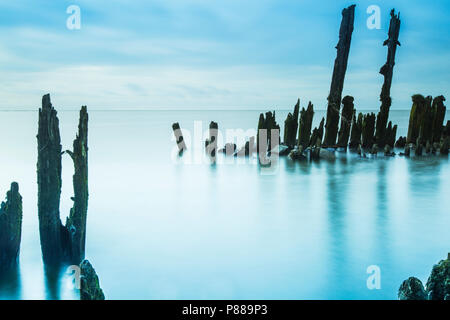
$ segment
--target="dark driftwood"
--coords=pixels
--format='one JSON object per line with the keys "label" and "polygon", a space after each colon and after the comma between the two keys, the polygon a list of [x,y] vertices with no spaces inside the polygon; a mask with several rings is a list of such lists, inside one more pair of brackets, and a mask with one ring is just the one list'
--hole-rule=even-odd
{"label": "dark driftwood", "polygon": [[337,142],[338,147],[347,148],[349,142],[350,132],[352,121],[353,115],[355,111],[354,106],[354,98],[350,96],[345,96],[342,101],[343,107],[342,112],[341,123],[338,138],[338,144]]}
{"label": "dark driftwood", "polygon": [[87,171],[88,156],[87,135],[88,116],[86,107],[82,107],[80,112],[79,131],[73,145],[74,151],[67,151],[74,161],[75,172],[73,177],[74,195],[74,205],[67,220],[66,227],[61,222],[60,217],[61,171],[61,145],[57,113],[51,104],[49,95],[44,95],[42,102],[42,107],[39,112],[38,145],[38,161],[37,165],[38,181],[38,209],[41,246],[44,263],[51,266],[57,266],[67,262],[75,264],[79,264],[84,257],[85,253],[86,225],[88,196],[88,179]]}
{"label": "dark driftwood", "polygon": [[[396,15],[394,9],[392,9],[391,13],[390,28],[389,26],[388,38],[383,45],[388,47],[388,52],[386,64],[381,68],[380,72],[384,77],[384,81],[380,97],[381,104],[380,111],[377,116],[375,140],[378,147],[383,148],[387,142],[387,139],[392,140],[392,137],[387,135],[387,125],[389,116],[389,112],[392,102],[390,94],[395,63],[395,58],[397,46],[400,46],[400,42],[398,41],[401,23],[400,14]],[[390,136],[392,134],[392,130],[389,133]],[[393,148],[393,143],[389,145]]]}
{"label": "dark driftwood", "polygon": [[21,240],[22,220],[22,198],[19,192],[19,186],[15,181],[11,185],[11,189],[7,192],[6,201],[1,203],[0,208],[0,272],[16,267],[18,264]]}
{"label": "dark driftwood", "polygon": [[100,285],[98,277],[94,269],[88,260],[84,260],[80,265],[80,273],[81,277],[80,282],[80,300],[105,300],[105,297]]}
{"label": "dark driftwood", "polygon": [[342,11],[342,20],[339,35],[339,41],[337,45],[337,57],[335,61],[333,74],[328,102],[326,128],[324,143],[325,146],[335,146],[338,130],[340,106],[347,67],[352,35],[354,28],[354,22],[355,4]]}
{"label": "dark driftwood", "polygon": [[304,107],[300,113],[299,134],[298,144],[299,148],[301,147],[303,151],[304,150],[309,146],[311,138],[311,133],[312,125],[314,114],[314,108],[311,102],[310,101],[306,110],[305,111]]}
{"label": "dark driftwood", "polygon": [[72,264],[79,264],[85,257],[86,227],[87,218],[88,200],[89,195],[88,190],[88,119],[87,106],[81,107],[77,137],[73,143],[73,151],[65,151],[72,157],[74,164],[74,171],[73,180],[74,196],[73,198],[74,204],[66,223],[66,227],[69,231],[70,239],[71,255],[70,259]]}
{"label": "dark driftwood", "polygon": [[293,113],[289,113],[285,121],[284,134],[284,144],[290,148],[294,148],[296,144],[297,133],[298,127],[299,115],[300,101],[299,98],[294,108],[294,112]]}

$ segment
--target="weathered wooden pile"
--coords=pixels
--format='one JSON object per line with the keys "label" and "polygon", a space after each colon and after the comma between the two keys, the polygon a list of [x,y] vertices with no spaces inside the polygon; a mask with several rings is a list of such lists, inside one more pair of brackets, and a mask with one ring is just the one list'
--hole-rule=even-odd
{"label": "weathered wooden pile", "polygon": [[[73,143],[73,150],[62,151],[57,113],[50,102],[50,94],[42,97],[42,106],[39,110],[39,119],[37,139],[38,145],[37,177],[38,187],[38,209],[39,227],[42,255],[47,274],[51,277],[59,272],[62,267],[70,265],[80,265],[81,277],[83,277],[83,272],[90,275],[84,279],[84,288],[96,287],[98,283],[87,284],[85,279],[95,279],[91,276],[94,272],[92,267],[82,269],[86,265],[85,256],[86,229],[88,201],[88,115],[86,106],[81,107],[77,136]],[[16,266],[18,262],[21,238],[22,212],[22,200],[17,183],[12,183],[11,189],[7,194],[7,200],[0,206],[0,267]],[[60,201],[62,182],[61,176],[62,170],[62,156],[65,152],[73,159],[74,167],[73,183],[74,193],[72,199],[74,203],[64,226],[60,218]],[[84,298],[83,285],[81,291],[81,297]],[[96,295],[98,299],[103,295]]]}
{"label": "weathered wooden pile", "polygon": [[[398,127],[389,120],[389,114],[392,103],[391,90],[397,47],[400,46],[399,38],[401,22],[400,17],[392,8],[388,38],[382,45],[387,47],[387,56],[386,63],[381,67],[380,72],[384,79],[380,97],[381,106],[378,114],[372,113],[365,114],[357,113],[352,96],[342,97],[354,25],[355,11],[355,4],[342,10],[342,18],[339,34],[339,41],[336,47],[337,51],[328,100],[326,119],[322,119],[319,126],[311,131],[313,122],[314,112],[313,104],[309,102],[307,108],[301,108],[299,99],[295,105],[293,113],[289,113],[284,123],[283,144],[279,138],[274,139],[274,135],[279,136],[280,126],[276,123],[275,112],[260,113],[257,129],[256,148],[259,156],[263,158],[275,150],[279,144],[279,155],[288,155],[293,159],[305,159],[334,158],[334,151],[349,148],[361,155],[371,154],[376,155],[381,151],[387,156],[394,156],[393,148],[406,148],[400,155],[410,156],[412,149],[418,157],[424,153],[439,153],[443,155],[448,155],[450,142],[449,133],[449,121],[444,127],[446,108],[444,104],[445,98],[441,96],[434,98],[414,95],[407,138],[402,136],[396,141]],[[251,140],[237,154],[246,155],[253,155]],[[223,150],[227,154],[236,154],[237,146],[233,144],[227,144]]]}
{"label": "weathered wooden pile", "polygon": [[436,265],[434,266],[425,286],[423,285],[422,281],[414,277],[409,278],[402,283],[398,291],[398,300],[432,300],[436,301],[441,300],[450,300],[450,254],[449,252],[447,259],[441,261]]}

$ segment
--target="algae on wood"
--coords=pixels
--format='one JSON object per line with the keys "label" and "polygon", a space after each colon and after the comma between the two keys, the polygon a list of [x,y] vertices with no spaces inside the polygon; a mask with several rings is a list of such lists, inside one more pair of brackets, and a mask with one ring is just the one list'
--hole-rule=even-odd
{"label": "algae on wood", "polygon": [[325,138],[323,144],[326,146],[331,147],[335,145],[338,131],[340,107],[344,83],[351,43],[352,35],[354,28],[354,23],[355,5],[352,5],[342,11],[342,18],[339,35],[339,41],[336,48],[337,50],[337,57],[335,61],[330,91],[328,98],[328,104],[326,122],[325,129],[326,127]]}

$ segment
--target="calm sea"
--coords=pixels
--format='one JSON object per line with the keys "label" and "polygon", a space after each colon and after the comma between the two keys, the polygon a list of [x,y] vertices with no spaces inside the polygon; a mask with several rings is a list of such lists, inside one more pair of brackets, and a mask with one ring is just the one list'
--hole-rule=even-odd
{"label": "calm sea", "polygon": [[[253,129],[257,126],[259,111],[91,111],[89,125],[89,202],[87,244],[87,256],[99,275],[102,287],[108,299],[395,299],[402,280],[414,275],[425,281],[434,263],[446,257],[450,249],[450,214],[448,198],[450,194],[450,164],[448,158],[435,157],[362,159],[350,154],[339,154],[337,161],[312,163],[298,163],[282,158],[276,171],[265,173],[252,161],[219,158],[219,163],[211,165],[198,156],[202,142],[196,133],[205,131],[211,120],[217,121],[225,136],[225,129]],[[4,299],[74,299],[78,294],[69,285],[71,279],[67,274],[54,278],[46,278],[42,262],[38,231],[36,165],[37,112],[0,112],[0,193],[3,198],[12,181],[19,181],[23,202],[23,231],[19,273],[0,276],[0,297]],[[59,112],[63,149],[70,149],[77,130],[78,112]],[[64,222],[71,206],[73,164],[66,156],[63,163],[63,185],[61,213]],[[177,120],[184,129],[189,150],[180,160],[173,156],[175,146],[171,125]],[[391,120],[399,125],[399,135],[406,135],[409,111],[391,111]],[[381,273],[381,289],[369,290],[367,285],[369,266],[378,266]],[[288,111],[278,111],[277,120],[282,126]],[[314,125],[318,123],[325,112],[317,112]]]}

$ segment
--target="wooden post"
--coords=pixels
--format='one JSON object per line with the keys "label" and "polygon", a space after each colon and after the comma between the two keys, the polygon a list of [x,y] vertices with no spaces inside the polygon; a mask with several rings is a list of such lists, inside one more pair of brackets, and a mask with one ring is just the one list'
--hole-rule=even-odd
{"label": "wooden post", "polygon": [[354,28],[354,21],[355,5],[352,5],[342,11],[342,20],[339,35],[339,41],[337,45],[337,57],[335,61],[333,74],[328,102],[325,138],[324,141],[324,145],[330,147],[335,146],[338,131],[340,107],[346,71],[347,67],[352,35]]}
{"label": "wooden post", "polygon": [[74,204],[66,223],[66,227],[69,232],[70,238],[71,255],[70,259],[72,264],[79,264],[85,257],[86,227],[87,218],[88,200],[89,195],[88,190],[88,118],[87,107],[83,106],[80,111],[79,123],[77,136],[73,143],[73,152],[68,150],[66,151],[71,157],[74,163],[74,171],[73,180],[74,196],[73,198]]}

